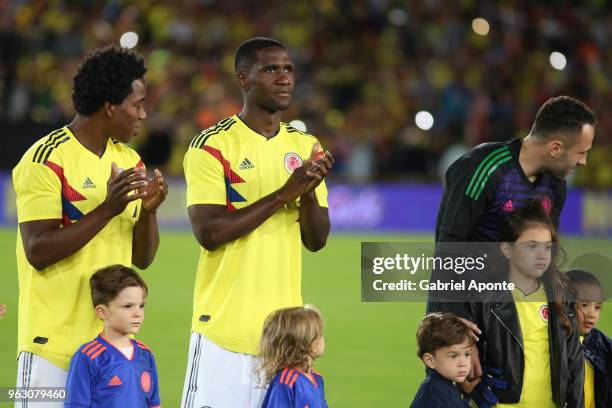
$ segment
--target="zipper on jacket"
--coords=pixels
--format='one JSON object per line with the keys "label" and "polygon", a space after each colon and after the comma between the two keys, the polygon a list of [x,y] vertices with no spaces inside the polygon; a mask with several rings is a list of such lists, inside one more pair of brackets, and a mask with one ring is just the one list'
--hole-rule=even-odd
{"label": "zipper on jacket", "polygon": [[502,320],[499,316],[494,309],[494,307],[493,307],[490,309],[493,314],[502,325],[512,336],[518,343],[521,348],[523,351],[524,353],[524,348],[522,343],[507,326]]}

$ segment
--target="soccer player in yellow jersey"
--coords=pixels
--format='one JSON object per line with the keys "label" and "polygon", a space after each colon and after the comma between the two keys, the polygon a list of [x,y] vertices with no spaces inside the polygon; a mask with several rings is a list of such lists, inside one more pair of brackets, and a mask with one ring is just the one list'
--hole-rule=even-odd
{"label": "soccer player in yellow jersey", "polygon": [[330,228],[327,206],[327,190],[323,180],[333,165],[333,155],[322,151],[316,138],[281,122],[281,113],[288,108],[294,88],[294,66],[284,46],[276,40],[258,37],[246,41],[238,48],[235,58],[236,75],[245,101],[242,112],[225,120],[195,136],[184,159],[188,212],[195,236],[202,247],[195,284],[191,340],[182,403],[182,407],[260,407],[266,390],[258,387],[253,369],[264,320],[271,312],[281,308],[301,306],[301,244],[311,251],[317,251],[325,245]]}
{"label": "soccer player in yellow jersey", "polygon": [[146,85],[143,77],[146,71],[143,59],[133,52],[115,46],[94,51],[83,60],[75,77],[72,98],[77,115],[70,124],[44,137],[29,148],[13,171],[13,183],[16,191],[18,215],[17,259],[19,276],[18,387],[64,386],[71,357],[79,345],[100,333],[101,325],[92,310],[88,282],[95,270],[110,264],[134,265],[145,269],[153,261],[159,242],[156,210],[166,197],[167,187],[160,172],[156,168],[154,180],[147,180],[143,165],[137,153],[125,145],[136,133],[146,117],[145,107]]}

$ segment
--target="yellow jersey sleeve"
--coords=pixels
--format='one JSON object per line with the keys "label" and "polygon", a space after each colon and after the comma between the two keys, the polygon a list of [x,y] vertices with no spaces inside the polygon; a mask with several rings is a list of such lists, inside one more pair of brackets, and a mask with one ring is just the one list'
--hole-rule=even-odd
{"label": "yellow jersey sleeve", "polygon": [[328,202],[327,198],[328,194],[327,188],[324,179],[315,190],[315,195],[316,195],[319,206],[324,207],[328,207]]}
{"label": "yellow jersey sleeve", "polygon": [[[320,207],[328,207],[328,192],[325,181],[324,179],[315,190],[315,194],[317,198]],[[314,140],[315,138],[315,143],[319,143],[321,147],[321,151],[325,151],[325,150],[317,138],[313,136]],[[333,167],[332,170],[333,172]]]}
{"label": "yellow jersey sleeve", "polygon": [[206,146],[202,148],[189,148],[184,159],[184,169],[187,187],[187,206],[202,204],[210,204],[227,205],[226,190],[223,167],[221,163],[213,154],[219,151],[212,147]]}
{"label": "yellow jersey sleeve", "polygon": [[43,164],[32,162],[22,162],[13,170],[13,182],[16,194],[16,200],[19,223],[36,220],[53,219],[62,219],[62,214],[61,189],[62,189],[61,182],[53,170]]}

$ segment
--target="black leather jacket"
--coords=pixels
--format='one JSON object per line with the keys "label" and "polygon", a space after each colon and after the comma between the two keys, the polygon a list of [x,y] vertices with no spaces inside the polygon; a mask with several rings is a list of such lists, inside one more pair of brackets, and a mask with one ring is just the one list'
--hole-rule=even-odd
{"label": "black leather jacket", "polygon": [[[469,319],[476,323],[482,331],[478,345],[482,366],[501,368],[503,372],[503,379],[508,382],[508,389],[492,389],[500,403],[518,403],[522,392],[524,368],[524,349],[518,314],[511,292],[507,291],[497,293],[467,304]],[[572,333],[569,337],[554,308],[553,303],[549,302],[549,333],[552,398],[559,408],[583,408],[584,357],[577,327],[574,302],[565,303],[565,310],[572,324]],[[554,299],[548,285],[545,285],[548,299]]]}
{"label": "black leather jacket", "polygon": [[592,329],[590,333],[586,336],[584,343],[584,350],[586,359],[590,362],[594,369],[595,379],[595,404],[596,408],[612,408],[612,340],[600,331],[596,329]]}

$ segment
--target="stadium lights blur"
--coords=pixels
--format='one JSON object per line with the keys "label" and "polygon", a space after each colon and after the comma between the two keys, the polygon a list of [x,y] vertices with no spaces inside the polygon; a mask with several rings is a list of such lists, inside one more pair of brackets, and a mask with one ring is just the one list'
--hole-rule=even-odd
{"label": "stadium lights blur", "polygon": [[138,35],[134,32],[125,32],[120,38],[120,44],[122,47],[130,49],[135,47],[137,44],[139,39]]}
{"label": "stadium lights blur", "polygon": [[551,66],[555,69],[559,70],[563,70],[567,63],[566,57],[561,53],[556,51],[551,53],[549,59]]}
{"label": "stadium lights blur", "polygon": [[408,15],[405,10],[400,9],[396,8],[391,10],[388,14],[388,18],[391,23],[396,26],[402,26],[407,24],[408,20]]}
{"label": "stadium lights blur", "polygon": [[475,33],[482,36],[486,36],[489,32],[490,28],[488,21],[483,18],[475,18],[472,22],[472,28]]}
{"label": "stadium lights blur", "polygon": [[434,123],[434,119],[431,113],[430,113],[426,111],[421,111],[416,114],[415,119],[416,126],[421,129],[426,131],[432,128]]}
{"label": "stadium lights blur", "polygon": [[303,132],[307,132],[307,127],[305,123],[303,121],[299,120],[294,120],[290,122],[289,125]]}

